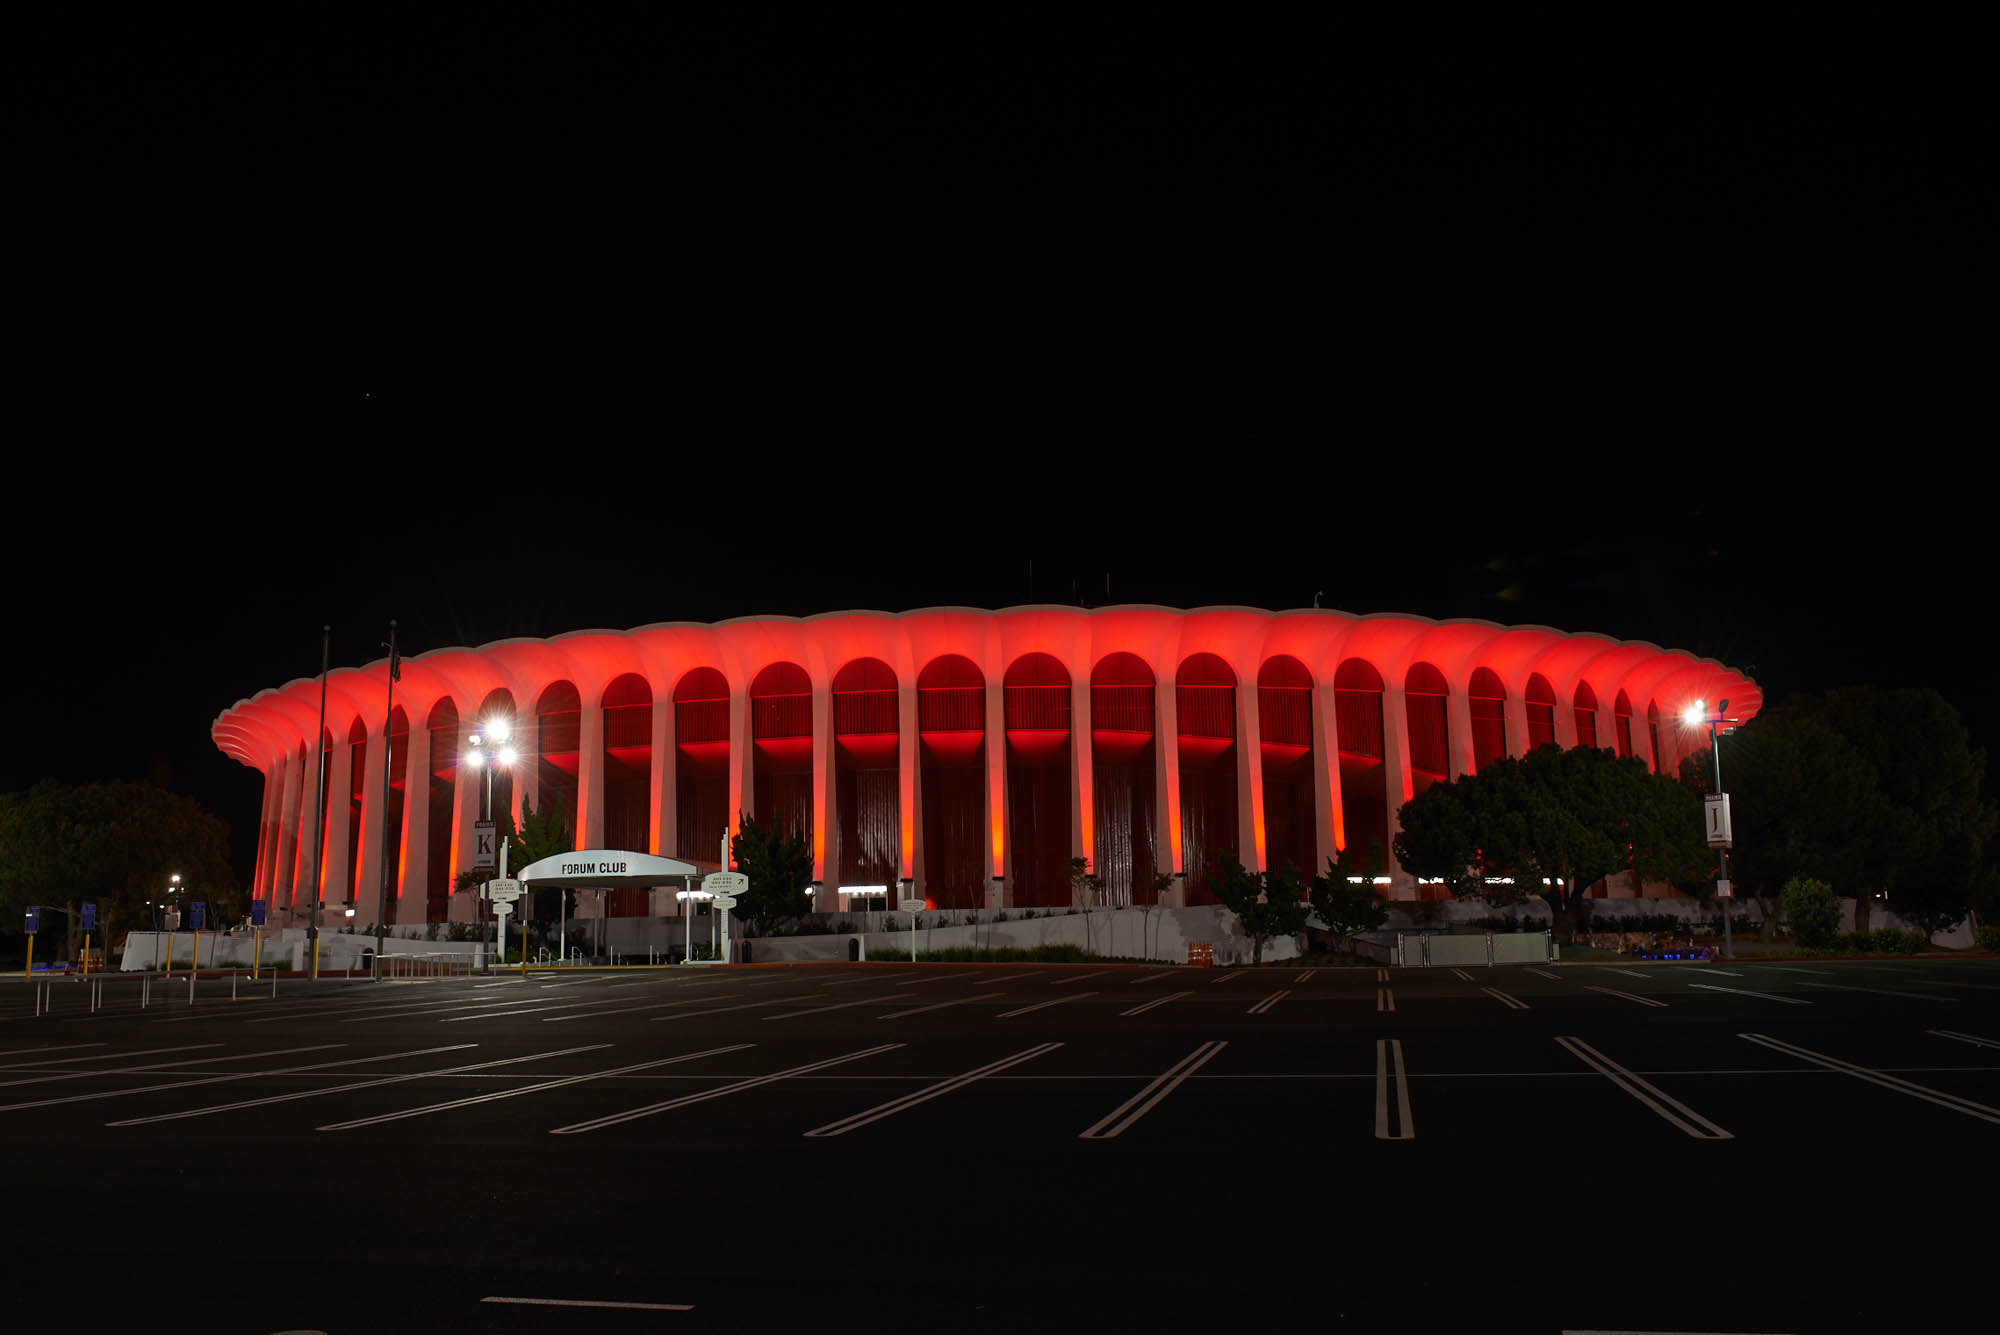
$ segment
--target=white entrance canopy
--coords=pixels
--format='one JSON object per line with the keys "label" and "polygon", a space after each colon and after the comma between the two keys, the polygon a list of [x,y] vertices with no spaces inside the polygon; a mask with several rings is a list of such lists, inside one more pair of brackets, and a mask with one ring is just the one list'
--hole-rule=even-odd
{"label": "white entrance canopy", "polygon": [[583,850],[542,859],[514,873],[519,880],[541,886],[564,886],[599,889],[648,887],[664,885],[681,878],[701,875],[698,868],[686,862],[635,852],[618,850]]}

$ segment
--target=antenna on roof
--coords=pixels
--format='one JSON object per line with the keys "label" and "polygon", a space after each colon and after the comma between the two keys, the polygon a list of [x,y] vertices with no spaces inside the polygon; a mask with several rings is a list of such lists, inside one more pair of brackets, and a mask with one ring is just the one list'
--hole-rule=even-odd
{"label": "antenna on roof", "polygon": [[1313,606],[1316,610],[1320,608],[1320,599],[1325,591],[1316,591],[1313,600]]}

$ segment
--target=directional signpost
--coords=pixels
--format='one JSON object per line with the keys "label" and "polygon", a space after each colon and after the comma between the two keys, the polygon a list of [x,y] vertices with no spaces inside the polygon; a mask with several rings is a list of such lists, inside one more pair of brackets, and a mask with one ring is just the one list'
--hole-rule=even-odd
{"label": "directional signpost", "polygon": [[28,939],[26,966],[24,970],[24,977],[32,977],[34,939],[39,927],[39,908],[35,906],[27,906],[25,913],[25,925],[24,929]]}
{"label": "directional signpost", "polygon": [[94,902],[87,902],[82,905],[82,928],[84,936],[82,961],[84,978],[88,978],[90,959],[90,939],[96,924],[96,906]]}
{"label": "directional signpost", "polygon": [[749,876],[741,872],[718,871],[704,877],[702,885],[713,897],[711,903],[725,915],[720,925],[723,963],[730,962],[731,946],[726,915],[729,909],[734,907],[739,897],[747,893],[749,886]]}
{"label": "directional signpost", "polygon": [[254,897],[251,901],[251,920],[254,931],[252,976],[254,981],[258,978],[261,961],[261,930],[266,921],[268,900]]}
{"label": "directional signpost", "polygon": [[505,919],[514,912],[514,904],[522,897],[523,884],[519,879],[501,878],[488,882],[488,896],[492,904],[492,910],[498,920],[498,950],[504,964],[506,928]]}

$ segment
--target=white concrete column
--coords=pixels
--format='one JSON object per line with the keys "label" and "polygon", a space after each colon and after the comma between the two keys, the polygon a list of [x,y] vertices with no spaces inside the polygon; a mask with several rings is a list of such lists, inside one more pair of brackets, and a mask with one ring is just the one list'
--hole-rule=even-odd
{"label": "white concrete column", "polygon": [[[912,683],[900,685],[898,693],[899,724],[898,733],[899,803],[901,851],[901,876],[918,878],[917,843],[920,817],[919,810],[919,773],[918,698],[916,686]],[[920,894],[927,893],[920,882],[916,887]]]}
{"label": "white concrete column", "polygon": [[297,909],[296,852],[298,841],[300,815],[304,801],[302,789],[306,765],[295,748],[286,756],[284,796],[279,828],[279,841],[275,866],[274,896],[277,902],[288,908]]}
{"label": "white concrete column", "polygon": [[275,912],[278,906],[273,897],[274,871],[278,842],[278,831],[282,815],[285,769],[281,758],[264,770],[265,788],[260,813],[260,829],[257,864],[253,878],[253,896],[265,898],[269,911]]}
{"label": "white concrete column", "polygon": [[988,909],[1006,908],[1010,900],[1005,882],[995,883],[1007,873],[1011,852],[1008,842],[1006,798],[1006,749],[1004,679],[989,679],[986,688],[986,729],[984,742],[987,772],[984,841],[985,860],[983,869],[989,880]]}
{"label": "white concrete column", "polygon": [[726,830],[732,841],[740,829],[740,812],[754,813],[754,767],[750,762],[749,711],[750,703],[747,693],[733,693],[729,703],[729,808],[726,812]]}
{"label": "white concrete column", "polygon": [[1554,718],[1554,735],[1557,745],[1564,750],[1574,749],[1577,744],[1577,732],[1575,724],[1575,713],[1572,696],[1572,703],[1563,703],[1559,698],[1552,710]]}
{"label": "white concrete column", "polygon": [[[454,883],[458,875],[474,868],[477,852],[476,827],[482,813],[485,776],[484,769],[460,761],[455,757],[452,828],[453,857],[451,867]],[[518,830],[520,773],[530,764],[527,751],[521,750],[517,739],[517,762],[512,771],[510,810],[505,814],[512,818]]]}
{"label": "white concrete column", "polygon": [[1072,692],[1070,793],[1071,807],[1071,858],[1084,857],[1092,874],[1098,871],[1094,858],[1093,757],[1091,739],[1090,685],[1087,676],[1080,678],[1072,674],[1071,684]]}
{"label": "white concrete column", "polygon": [[1248,687],[1238,684],[1236,719],[1238,838],[1242,862],[1251,871],[1261,873],[1267,870],[1262,779],[1262,762],[1258,694],[1254,684]]}
{"label": "white concrete column", "polygon": [[[515,723],[518,752],[510,786],[510,816],[516,829],[520,829],[524,804],[540,812],[542,803],[539,791],[540,741],[540,717],[530,712]],[[473,811],[481,810],[483,806],[483,789],[475,796]]]}
{"label": "white concrete column", "polygon": [[1345,816],[1340,786],[1338,725],[1335,689],[1330,681],[1317,686],[1311,693],[1314,728],[1312,735],[1316,750],[1313,772],[1316,824],[1316,862],[1310,873],[1316,875],[1326,867],[1328,859],[1334,857],[1345,838]]}
{"label": "white concrete column", "polygon": [[[298,869],[297,878],[301,893],[309,901],[322,895],[314,875],[322,822],[320,812],[324,810],[327,785],[326,761],[331,758],[322,755],[317,747],[310,747],[305,754],[306,772],[301,785],[302,804],[299,823]],[[315,798],[323,805],[315,807]]]}
{"label": "white concrete column", "polygon": [[1456,778],[1475,772],[1476,768],[1468,694],[1460,684],[1452,682],[1447,697],[1448,749],[1450,764],[1450,777]]}
{"label": "white concrete column", "polygon": [[811,843],[813,860],[813,879],[821,882],[823,889],[828,887],[829,845],[833,848],[833,866],[838,867],[837,775],[833,756],[832,693],[830,687],[815,683],[811,695],[812,725],[812,774],[813,790]]}
{"label": "white concrete column", "polygon": [[601,689],[595,698],[584,704],[580,712],[578,781],[577,848],[600,848],[604,846],[604,718]]}
{"label": "white concrete column", "polygon": [[1417,898],[1414,878],[1403,870],[1394,850],[1394,839],[1400,831],[1400,807],[1414,796],[1410,751],[1406,692],[1403,687],[1387,686],[1383,692],[1385,826],[1390,843],[1383,851],[1386,873],[1391,879],[1388,898]]}
{"label": "white concrete column", "polygon": [[1504,743],[1506,756],[1516,758],[1524,757],[1529,748],[1525,698],[1520,692],[1510,689],[1503,705]]}
{"label": "white concrete column", "polygon": [[1156,743],[1159,765],[1156,847],[1163,862],[1160,870],[1177,876],[1164,900],[1167,907],[1185,907],[1186,887],[1182,855],[1180,789],[1178,748],[1177,702],[1174,683],[1168,681],[1156,684]]}
{"label": "white concrete column", "polygon": [[382,834],[385,817],[384,748],[389,746],[389,738],[379,731],[370,730],[367,737],[364,757],[359,864],[355,895],[358,922],[371,925],[380,920],[382,893]]}
{"label": "white concrete column", "polygon": [[347,902],[350,862],[349,837],[353,818],[351,799],[352,771],[352,747],[341,740],[332,747],[326,795],[327,822],[327,843],[321,897],[326,902]]}
{"label": "white concrete column", "polygon": [[656,856],[672,857],[677,844],[677,780],[675,722],[675,707],[670,697],[664,701],[655,699],[652,708],[649,744],[649,852]]}
{"label": "white concrete column", "polygon": [[[427,915],[429,838],[430,731],[427,727],[413,726],[408,735],[403,789],[402,836],[399,867],[395,868],[396,923],[422,922]],[[357,926],[362,925],[357,912]]]}
{"label": "white concrete column", "polygon": [[1596,711],[1598,738],[1598,747],[1616,751],[1618,747],[1617,726],[1614,701],[1605,701],[1601,699]]}

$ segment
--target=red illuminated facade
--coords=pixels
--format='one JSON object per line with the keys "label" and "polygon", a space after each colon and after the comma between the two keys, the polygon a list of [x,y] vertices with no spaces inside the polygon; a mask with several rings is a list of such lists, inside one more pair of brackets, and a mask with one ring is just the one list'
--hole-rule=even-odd
{"label": "red illuminated facade", "polygon": [[[1165,904],[1212,903],[1207,882],[1224,851],[1251,867],[1319,868],[1338,847],[1381,847],[1396,899],[1423,892],[1389,852],[1399,806],[1425,787],[1544,744],[1610,746],[1667,773],[1704,739],[1678,722],[1690,701],[1729,699],[1731,716],[1747,720],[1762,706],[1758,686],[1738,671],[1678,650],[1544,628],[1317,610],[1029,607],[992,611],[955,608],[670,624],[438,650],[404,660],[385,740],[386,662],[328,676],[324,817],[312,820],[320,682],[308,677],[237,703],[213,724],[218,747],[267,776],[254,889],[284,922],[310,908],[317,841],[326,841],[320,891],[335,915],[351,903],[362,925],[376,921],[386,823],[393,924],[447,920],[453,878],[470,863],[484,777],[462,758],[474,722],[508,716],[519,762],[494,777],[494,810],[558,809],[582,848],[628,848],[712,866],[740,811],[777,821],[810,841],[821,909],[840,908],[839,890],[911,882],[934,908],[1070,905],[1070,860],[1083,858],[1113,904],[1150,904],[1163,874]],[[647,891],[624,891],[606,906],[614,917],[650,913]]]}

